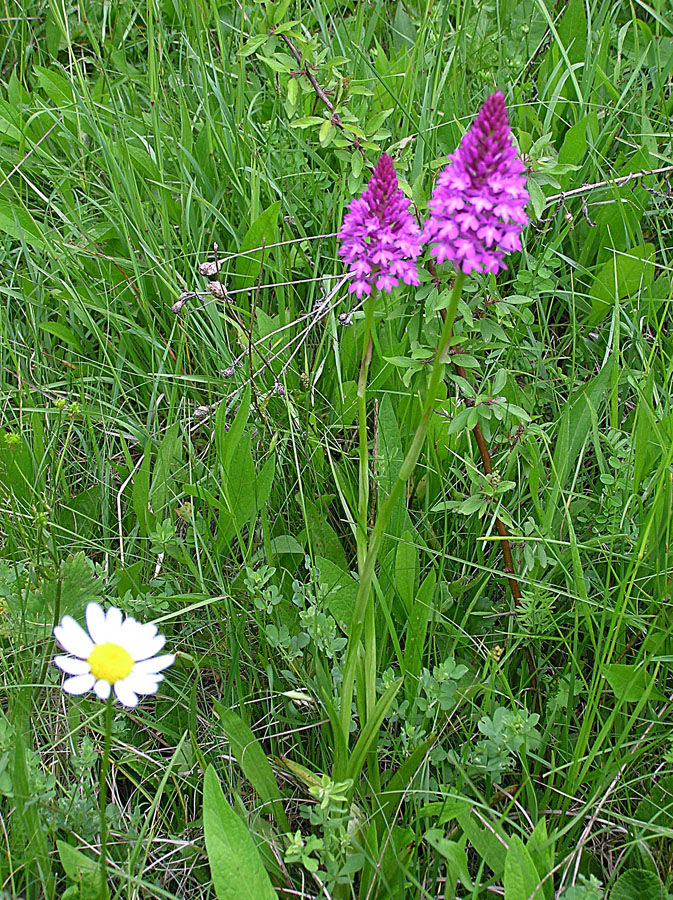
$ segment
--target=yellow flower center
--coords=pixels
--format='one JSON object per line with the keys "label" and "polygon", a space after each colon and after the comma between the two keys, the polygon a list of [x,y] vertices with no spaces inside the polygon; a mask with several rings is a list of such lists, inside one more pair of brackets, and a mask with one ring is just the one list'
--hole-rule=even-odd
{"label": "yellow flower center", "polygon": [[102,679],[112,684],[127,677],[133,669],[134,661],[126,649],[115,643],[108,642],[95,645],[87,660],[90,666],[91,672],[97,680]]}

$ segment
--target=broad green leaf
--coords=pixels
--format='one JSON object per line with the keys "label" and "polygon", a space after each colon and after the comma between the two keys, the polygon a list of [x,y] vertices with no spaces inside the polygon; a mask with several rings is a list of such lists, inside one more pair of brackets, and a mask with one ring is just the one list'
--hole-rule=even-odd
{"label": "broad green leaf", "polygon": [[231,462],[234,451],[240,440],[249,417],[251,396],[250,388],[248,386],[244,392],[233,422],[227,426],[226,417],[226,404],[220,402],[215,419],[215,444],[218,461],[226,473],[230,470]]}
{"label": "broad green leaf", "polygon": [[[391,491],[404,458],[399,427],[392,398],[390,393],[385,393],[379,407],[378,431],[379,465],[381,474],[379,484],[379,506],[383,503],[386,497]],[[394,538],[399,537],[409,525],[409,517],[404,496],[400,496],[391,514],[389,523],[386,531]],[[380,553],[381,560],[385,552]]]}
{"label": "broad green leaf", "polygon": [[[390,778],[378,796],[379,812],[383,819],[388,825],[394,821],[400,801],[404,798],[409,790],[409,786],[422,766],[436,739],[436,735],[432,734],[419,745]],[[444,824],[441,822],[436,822],[435,825]]]}
{"label": "broad green leaf", "polygon": [[100,602],[106,586],[102,580],[94,575],[90,562],[84,552],[77,552],[63,561],[61,568],[60,585],[57,579],[50,582],[44,582],[42,590],[44,598],[50,609],[55,610],[60,592],[60,609],[61,615],[66,613],[79,617],[89,601]]}
{"label": "broad green leaf", "polygon": [[554,894],[554,883],[552,878],[545,878],[552,869],[554,861],[552,848],[547,833],[546,820],[540,819],[526,842],[526,848],[536,868],[539,880],[543,881],[542,892],[545,900],[553,900]]}
{"label": "broad green leaf", "polygon": [[610,893],[610,900],[663,900],[665,895],[664,888],[656,874],[650,871],[641,869],[631,869],[621,874],[614,884]]}
{"label": "broad green leaf", "polygon": [[41,88],[47,96],[57,108],[64,110],[72,106],[74,102],[73,89],[70,82],[54,68],[44,68],[40,66],[34,66],[33,68]]}
{"label": "broad green leaf", "polygon": [[285,54],[276,54],[273,56],[266,56],[258,53],[258,59],[265,63],[275,72],[281,74],[289,74],[292,69],[292,64],[290,58]]}
{"label": "broad green leaf", "polygon": [[637,806],[631,828],[636,833],[642,833],[653,836],[661,833],[661,829],[673,830],[673,776],[668,775],[664,777],[654,785],[649,787],[647,795]]}
{"label": "broad green leaf", "polygon": [[584,159],[587,148],[587,140],[586,133],[589,116],[585,116],[567,130],[563,142],[559,150],[558,160],[560,164],[564,164],[579,165]]}
{"label": "broad green leaf", "polygon": [[177,422],[169,426],[160,444],[152,475],[151,495],[151,502],[154,513],[159,519],[169,499],[169,488],[174,470],[182,461],[182,446],[181,423]]}
{"label": "broad green leaf", "polygon": [[48,53],[53,59],[57,59],[61,43],[62,37],[66,37],[63,33],[59,24],[60,16],[56,11],[54,7],[50,5],[47,12],[45,27],[45,43]]}
{"label": "broad green leaf", "polygon": [[653,282],[655,270],[654,263],[655,249],[652,244],[645,243],[624,252],[617,252],[600,267],[589,291],[592,303],[592,307],[587,324],[596,325],[605,319],[616,301],[633,297],[641,288],[646,287]]}
{"label": "broad green leaf", "polygon": [[198,484],[183,484],[182,489],[185,494],[199,499],[203,501],[208,505],[219,511],[227,511],[227,506],[222,498],[218,498],[200,483]]}
{"label": "broad green leaf", "polygon": [[77,337],[70,328],[59,322],[49,321],[40,323],[40,329],[56,337],[60,340],[70,345],[76,349],[79,354],[83,352],[81,343]]}
{"label": "broad green leaf", "polygon": [[16,110],[4,99],[0,98],[0,133],[6,141],[19,142],[22,136],[21,124]]}
{"label": "broad green leaf", "polygon": [[468,808],[461,812],[456,811],[456,817],[468,840],[478,854],[490,868],[497,877],[502,876],[505,866],[506,855],[509,844],[509,840],[502,829],[491,820],[488,827],[479,825]]}
{"label": "broad green leaf", "polygon": [[221,489],[225,498],[226,510],[221,513],[219,523],[221,540],[228,543],[251,522],[257,511],[256,496],[256,472],[250,449],[251,438],[249,433],[245,433],[234,449],[231,458],[229,468],[222,473]]}
{"label": "broad green leaf", "polygon": [[150,463],[151,459],[150,444],[148,440],[141,464],[133,476],[132,493],[132,501],[133,509],[137,518],[141,536],[146,537],[154,528],[154,517],[149,509],[150,473]]}
{"label": "broad green leaf", "polygon": [[298,536],[301,543],[305,534],[310,539],[311,547],[315,555],[327,558],[343,572],[349,571],[347,558],[339,537],[327,519],[326,510],[306,498],[305,502],[306,522],[306,530]]}
{"label": "broad green leaf", "polygon": [[246,825],[227,802],[213,767],[209,766],[206,771],[204,780],[203,815],[206,849],[217,900],[278,900],[265,869],[259,853]]}
{"label": "broad green leaf", "polygon": [[416,594],[408,620],[404,649],[404,668],[406,677],[405,686],[405,697],[411,702],[417,694],[418,688],[418,677],[421,670],[425,649],[427,628],[432,608],[432,603],[436,580],[435,570],[433,568],[427,575]]}
{"label": "broad green leaf", "polygon": [[580,388],[568,402],[558,424],[551,472],[552,489],[546,503],[546,523],[550,527],[555,518],[559,517],[562,511],[558,509],[559,496],[582,448],[589,435],[591,427],[591,409],[598,410],[611,384],[613,361],[612,357],[596,376]]}
{"label": "broad green leaf", "polygon": [[469,810],[472,806],[471,801],[464,797],[457,797],[453,796],[439,801],[432,801],[424,805],[420,810],[419,814],[424,817],[430,817],[434,819],[434,826],[438,827],[457,818],[459,814]]}
{"label": "broad green leaf", "polygon": [[645,693],[651,693],[652,699],[665,700],[665,696],[653,686],[653,676],[648,673],[645,667],[628,664],[613,663],[603,666],[603,674],[616,697],[622,702],[637,702],[641,700]]}
{"label": "broad green leaf", "polygon": [[276,456],[273,453],[268,456],[261,469],[255,477],[254,483],[256,508],[260,510],[269,498],[271,492],[275,471]]}
{"label": "broad green leaf", "polygon": [[297,540],[293,535],[280,535],[270,540],[270,546],[271,552],[274,556],[278,556],[284,554],[303,555],[305,551],[303,546]]}
{"label": "broad green leaf", "polygon": [[505,900],[543,900],[544,894],[542,888],[538,885],[541,879],[527,849],[516,834],[509,837],[509,848],[505,859],[504,876],[504,894]]}
{"label": "broad green leaf", "polygon": [[152,179],[160,186],[162,177],[159,167],[148,152],[144,147],[135,146],[126,142],[113,145],[112,152],[120,158],[127,159],[140,176]]}
{"label": "broad green leaf", "polygon": [[[238,289],[252,287],[258,282],[262,260],[262,246],[267,246],[275,241],[278,216],[282,201],[276,201],[259,215],[246,234],[241,244],[235,265],[236,277],[235,282]],[[264,251],[265,256],[268,251]]]}
{"label": "broad green leaf", "polygon": [[270,805],[277,822],[283,832],[289,832],[290,828],[281,803],[281,795],[274,775],[263,748],[246,723],[234,712],[218,702],[214,702],[214,709],[221,722],[225,734],[230,743],[233,752],[243,772],[263,801]]}
{"label": "broad green leaf", "polygon": [[540,219],[545,208],[546,204],[546,198],[540,186],[533,178],[529,178],[526,185],[528,190],[535,219]]}
{"label": "broad green leaf", "polygon": [[595,884],[585,883],[581,883],[569,887],[564,890],[559,900],[604,900],[605,895],[601,887],[597,887]]}
{"label": "broad green leaf", "polygon": [[77,849],[60,840],[56,842],[61,863],[69,879],[75,883],[76,891],[72,893],[80,900],[98,900],[104,896],[102,876],[99,862],[90,858]]}
{"label": "broad green leaf", "polygon": [[0,234],[4,233],[17,241],[24,241],[34,249],[45,250],[45,239],[39,225],[28,211],[17,203],[0,200]]}
{"label": "broad green leaf", "polygon": [[324,120],[319,130],[319,141],[322,147],[327,147],[336,133],[336,130],[329,120]]}
{"label": "broad green leaf", "polygon": [[395,582],[397,590],[404,604],[407,615],[413,607],[417,581],[418,551],[411,531],[405,530],[397,547],[395,559]]}
{"label": "broad green leaf", "polygon": [[565,10],[557,28],[558,35],[567,53],[568,60],[572,63],[584,62],[587,39],[587,20],[584,0],[569,0],[565,5]]}
{"label": "broad green leaf", "polygon": [[294,120],[290,123],[290,127],[302,129],[323,123],[323,118],[316,116],[308,116],[306,117],[302,117]]}
{"label": "broad green leaf", "polygon": [[329,590],[325,598],[325,602],[332,616],[343,626],[348,626],[358,591],[358,584],[351,573],[325,557],[319,556],[316,559],[317,568],[319,569],[321,582],[327,585]]}
{"label": "broad green leaf", "polygon": [[14,503],[17,500],[24,504],[32,504],[34,500],[34,466],[30,449],[22,437],[16,444],[7,441],[6,432],[0,430],[0,499],[6,503],[9,498],[13,498]]}
{"label": "broad green leaf", "polygon": [[469,874],[467,856],[463,845],[464,840],[459,843],[447,839],[440,829],[431,829],[425,833],[424,838],[432,847],[446,859],[448,872],[454,884],[459,880],[468,890],[472,890],[472,883]]}
{"label": "broad green leaf", "polygon": [[246,57],[251,55],[262,46],[268,39],[268,34],[259,34],[253,36],[246,42],[238,53],[239,57]]}

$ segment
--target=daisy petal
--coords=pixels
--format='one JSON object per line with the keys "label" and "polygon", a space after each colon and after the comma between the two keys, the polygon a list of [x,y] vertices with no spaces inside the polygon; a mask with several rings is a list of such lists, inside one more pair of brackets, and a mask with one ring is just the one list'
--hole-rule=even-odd
{"label": "daisy petal", "polygon": [[86,620],[89,633],[95,644],[100,644],[105,643],[108,639],[106,625],[106,618],[102,608],[98,603],[90,602],[86,608]]}
{"label": "daisy petal", "polygon": [[118,641],[122,646],[127,647],[129,643],[137,641],[141,638],[143,626],[136,620],[132,617],[127,617],[120,627],[118,634]]}
{"label": "daisy petal", "polygon": [[158,631],[157,625],[152,623],[142,625],[143,631],[143,639],[148,640],[154,638]]}
{"label": "daisy petal", "polygon": [[67,615],[63,617],[60,625],[54,627],[54,635],[59,644],[69,653],[82,659],[86,659],[91,653],[93,649],[93,643],[90,638],[81,626],[70,616]]}
{"label": "daisy petal", "polygon": [[112,607],[107,611],[106,618],[106,628],[107,640],[114,643],[118,643],[118,638],[122,622],[122,613],[117,607]]}
{"label": "daisy petal", "polygon": [[136,662],[132,670],[132,674],[148,675],[157,673],[173,664],[175,657],[173,654],[167,654],[154,658],[146,659]]}
{"label": "daisy petal", "polygon": [[144,695],[156,693],[159,683],[164,677],[160,675],[144,675],[133,672],[124,680],[125,685],[135,693]]}
{"label": "daisy petal", "polygon": [[124,645],[134,659],[145,659],[148,655],[148,648],[152,647],[151,654],[156,653],[161,648],[157,642],[159,640],[164,640],[161,635],[157,635],[157,626],[153,624],[143,624],[136,622],[133,629],[126,632],[124,639]]}
{"label": "daisy petal", "polygon": [[107,700],[109,696],[111,691],[111,687],[109,682],[103,679],[99,679],[94,686],[94,690],[97,696],[102,700]]}
{"label": "daisy petal", "polygon": [[149,641],[144,639],[134,641],[132,646],[127,647],[129,653],[135,661],[146,660],[159,652],[163,648],[166,638],[162,635],[157,635]]}
{"label": "daisy petal", "polygon": [[53,660],[54,664],[69,675],[82,675],[87,674],[90,670],[89,664],[86,660],[65,656],[58,655]]}
{"label": "daisy petal", "polygon": [[66,693],[76,695],[83,694],[91,689],[95,682],[94,676],[90,674],[84,674],[66,679],[63,684],[63,689]]}
{"label": "daisy petal", "polygon": [[138,696],[130,687],[126,685],[126,679],[115,682],[114,692],[120,702],[127,707],[135,707],[138,702]]}

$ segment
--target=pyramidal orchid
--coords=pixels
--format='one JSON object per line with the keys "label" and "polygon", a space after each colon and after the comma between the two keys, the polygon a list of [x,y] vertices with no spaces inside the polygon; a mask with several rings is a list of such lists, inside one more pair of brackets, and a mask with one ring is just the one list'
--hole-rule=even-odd
{"label": "pyramidal orchid", "polygon": [[524,166],[512,141],[503,93],[497,92],[487,98],[475,121],[450,159],[450,163],[439,175],[432,198],[429,203],[430,215],[424,224],[422,242],[431,244],[431,253],[440,263],[450,258],[466,275],[473,271],[495,273],[506,268],[504,257],[507,252],[521,249],[520,232],[528,222],[525,206],[529,198],[525,185]]}
{"label": "pyramidal orchid", "polygon": [[353,278],[348,291],[357,295],[358,299],[371,293],[372,287],[389,293],[401,280],[410,285],[419,285],[415,261],[420,253],[420,231],[409,210],[409,204],[398,184],[396,173],[391,158],[384,154],[380,159],[362,196],[352,200],[338,236],[343,241],[338,253],[348,265]]}

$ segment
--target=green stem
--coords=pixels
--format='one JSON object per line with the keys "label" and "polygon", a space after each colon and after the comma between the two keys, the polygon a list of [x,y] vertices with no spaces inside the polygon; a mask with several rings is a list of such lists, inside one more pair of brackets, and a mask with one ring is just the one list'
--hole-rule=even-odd
{"label": "green stem", "polygon": [[[366,557],[360,571],[360,580],[348,637],[341,697],[340,719],[343,736],[348,744],[350,732],[353,693],[358,647],[367,615],[368,607],[372,605],[371,588],[376,562],[390,517],[417,463],[424,444],[443,374],[444,366],[448,351],[458,304],[466,277],[462,272],[458,272],[442,329],[419,424],[391,491],[378,512],[369,540]],[[343,773],[337,773],[337,778],[343,777]]]}
{"label": "green stem", "polygon": [[[370,485],[367,418],[367,407],[366,398],[368,374],[372,353],[372,339],[371,335],[374,309],[374,296],[372,295],[365,304],[365,320],[362,350],[357,392],[358,402],[359,470],[359,488],[357,530],[357,543],[358,569],[361,574],[366,558],[367,552]],[[367,718],[371,715],[376,704],[376,660],[377,652],[374,604],[369,604],[365,614],[364,637],[364,686],[365,714]],[[370,777],[374,786],[378,785],[378,772],[375,759],[370,759]]]}
{"label": "green stem", "polygon": [[369,464],[366,395],[368,373],[372,351],[372,340],[371,336],[374,308],[374,297],[370,296],[365,305],[365,317],[362,349],[357,391],[358,403],[359,472],[359,495],[358,502],[357,535],[358,565],[360,569],[365,561],[367,542],[367,522],[369,495]]}
{"label": "green stem", "polygon": [[100,767],[99,802],[100,826],[100,861],[102,880],[102,900],[109,900],[109,890],[107,876],[107,853],[108,831],[106,808],[107,810],[107,778],[109,773],[113,706],[113,696],[112,691],[106,702],[105,715],[105,733],[103,754]]}

